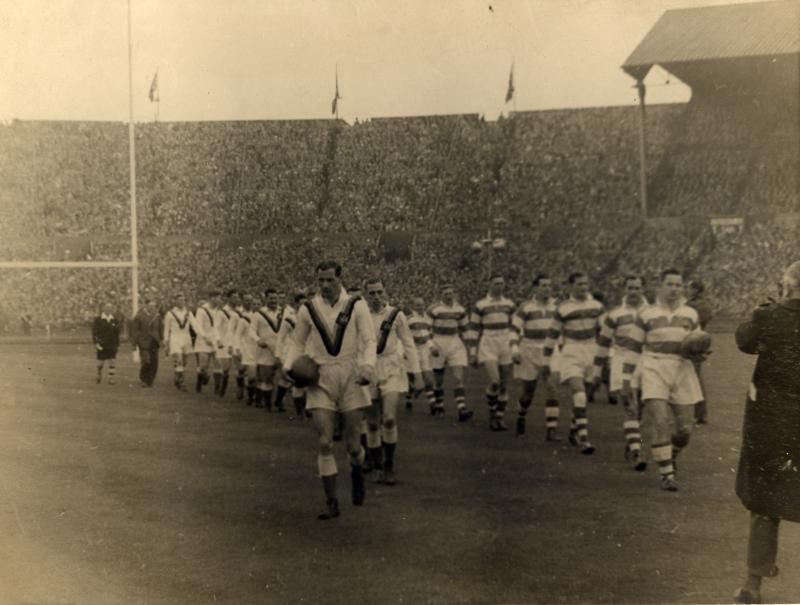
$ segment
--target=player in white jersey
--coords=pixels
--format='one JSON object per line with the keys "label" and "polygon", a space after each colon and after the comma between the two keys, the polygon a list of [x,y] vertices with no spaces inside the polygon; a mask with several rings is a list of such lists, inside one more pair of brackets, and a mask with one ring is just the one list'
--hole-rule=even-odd
{"label": "player in white jersey", "polygon": [[486,392],[486,397],[490,413],[489,426],[492,431],[507,431],[504,415],[508,400],[507,382],[511,374],[511,364],[519,355],[516,343],[512,343],[511,330],[512,318],[515,306],[512,300],[504,296],[505,280],[501,275],[492,275],[490,279],[489,292],[487,296],[476,302],[470,315],[469,334],[465,340],[469,348],[470,365],[476,366],[480,363],[485,368],[489,382]]}
{"label": "player in white jersey", "polygon": [[[280,367],[281,363],[286,347],[286,342],[294,328],[296,320],[295,309],[291,306],[286,304],[286,291],[278,289],[278,304],[282,318],[281,326],[278,337],[277,349],[276,354],[278,367]],[[286,395],[292,386],[290,382],[282,373],[276,372],[276,391],[274,404],[277,412],[285,412],[284,401]]]}
{"label": "player in white jersey", "polygon": [[214,371],[220,372],[215,374],[215,384],[217,380],[219,375],[219,386],[215,385],[215,393],[220,397],[224,397],[228,385],[230,372],[233,362],[238,329],[238,315],[234,309],[235,300],[232,296],[237,290],[229,290],[225,295],[225,302],[217,311],[217,326],[219,341],[216,357],[217,365]]}
{"label": "player in white jersey", "polygon": [[[414,297],[411,302],[411,308],[408,317],[409,327],[412,333],[424,382],[424,391],[431,409],[436,409],[436,400],[434,390],[434,376],[432,366],[432,353],[433,349],[432,330],[432,321],[426,312],[424,299],[420,297]],[[406,408],[411,410],[412,404],[414,389],[410,388]]]}
{"label": "player in white jersey", "polygon": [[254,313],[251,327],[255,332],[258,338],[257,369],[258,378],[256,402],[256,407],[264,407],[269,412],[272,408],[272,395],[275,370],[278,366],[278,338],[283,320],[283,314],[278,305],[278,292],[272,288],[267,288],[264,292],[264,304]]}
{"label": "player in white jersey", "polygon": [[[365,283],[372,320],[377,339],[377,361],[374,380],[370,387],[372,405],[367,409],[369,466],[365,466],[364,473],[374,468],[377,472],[376,481],[395,486],[395,454],[398,441],[397,408],[402,393],[422,383],[420,366],[414,341],[405,314],[398,308],[386,304],[385,289],[381,278],[372,278]],[[404,352],[408,357],[417,385],[409,385],[403,356]]]}
{"label": "player in white jersey", "polygon": [[198,331],[194,315],[187,309],[185,295],[181,293],[175,296],[175,304],[166,314],[164,318],[164,332],[163,341],[166,346],[167,355],[173,359],[174,367],[174,384],[179,390],[186,391],[185,380],[185,370],[187,362],[187,356],[192,353],[192,346],[190,328]]}
{"label": "player in white jersey", "polygon": [[[297,310],[309,299],[304,292],[299,291],[293,295],[294,306],[287,305],[284,310],[284,320],[281,333],[279,336],[279,359],[284,359],[288,352],[296,324],[296,318]],[[302,420],[309,417],[305,408],[306,402],[305,389],[288,383],[291,388],[292,396],[295,412],[295,418]],[[287,384],[285,377],[281,375],[281,383]]]}
{"label": "player in white jersey", "polygon": [[216,311],[220,301],[220,292],[215,290],[210,292],[208,301],[202,301],[195,314],[195,330],[197,334],[195,339],[194,350],[197,356],[198,372],[196,386],[196,392],[201,392],[203,386],[209,382],[209,369],[214,363],[215,354],[219,341],[215,324]]}
{"label": "player in white jersey", "polygon": [[311,410],[318,435],[318,468],[325,492],[327,509],[318,519],[331,519],[340,515],[336,489],[337,464],[333,452],[333,433],[335,413],[340,410],[344,418],[344,439],[349,457],[351,470],[352,503],[356,506],[362,505],[366,494],[362,469],[365,453],[360,441],[361,422],[369,402],[363,387],[373,382],[376,360],[376,339],[369,309],[363,300],[349,296],[341,286],[341,265],[334,261],[323,261],[316,266],[316,275],[320,293],[309,300],[298,311],[294,337],[283,365],[283,372],[291,373],[292,364],[303,353],[319,365],[319,380],[307,388],[307,407]]}
{"label": "player in white jersey", "polygon": [[238,340],[241,357],[241,364],[243,372],[242,385],[246,385],[247,395],[247,405],[252,406],[256,401],[258,338],[257,334],[252,328],[252,323],[257,305],[255,297],[249,293],[242,296],[243,307],[239,314],[239,320],[238,325],[239,329]]}
{"label": "player in white jersey", "polygon": [[236,378],[236,396],[237,400],[244,400],[246,371],[242,362],[241,342],[241,338],[243,315],[245,308],[243,304],[243,295],[238,290],[234,289],[228,292],[230,293],[229,302],[236,315],[236,333],[234,336],[234,343],[232,359],[232,370],[235,374]]}
{"label": "player in white jersey", "polygon": [[[544,349],[556,310],[556,301],[551,297],[552,281],[548,275],[541,273],[533,279],[533,296],[519,306],[512,320],[516,337],[519,341],[519,356],[514,368],[514,376],[522,382],[523,391],[519,401],[519,408],[516,426],[518,436],[524,434],[526,429],[526,414],[534,399],[538,381],[545,363]],[[541,383],[545,390],[545,420],[547,441],[558,441],[556,434],[559,415],[559,403],[553,380],[543,379]]]}

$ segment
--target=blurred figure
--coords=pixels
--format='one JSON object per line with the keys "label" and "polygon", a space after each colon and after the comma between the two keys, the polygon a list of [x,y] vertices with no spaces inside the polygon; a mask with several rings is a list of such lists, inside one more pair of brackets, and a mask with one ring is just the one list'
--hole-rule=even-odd
{"label": "blurred figure", "polygon": [[[700,329],[704,330],[713,317],[713,312],[711,306],[706,300],[704,296],[705,286],[703,282],[699,280],[693,280],[688,283],[687,290],[688,299],[686,304],[695,309],[699,318]],[[705,394],[705,387],[701,371],[702,363],[701,359],[694,362],[695,366],[695,371],[700,382],[702,393],[702,399],[695,407],[695,420],[696,424],[701,425],[707,424],[707,406]]]}
{"label": "blurred figure", "polygon": [[138,348],[140,360],[140,371],[139,375],[142,387],[152,387],[158,371],[158,351],[164,331],[162,317],[158,310],[155,300],[146,298],[142,307],[131,322],[131,342],[135,350]]}
{"label": "blurred figure", "polygon": [[741,603],[761,603],[761,578],[775,576],[778,571],[776,564],[779,520],[800,521],[800,373],[800,260],[787,267],[783,279],[783,296],[780,300],[767,303],[754,310],[750,319],[739,326],[736,332],[736,344],[743,353],[759,355],[746,401],[741,452],[736,484],[736,492],[743,504],[751,513],[750,531],[747,554],[748,571],[745,583],[734,596],[735,601]]}
{"label": "blurred figure", "polygon": [[115,378],[115,363],[120,341],[121,323],[113,312],[113,305],[104,302],[100,315],[94,318],[92,325],[92,339],[96,349],[97,367],[96,383],[102,382],[102,372],[105,362],[108,361],[108,384],[114,384]]}

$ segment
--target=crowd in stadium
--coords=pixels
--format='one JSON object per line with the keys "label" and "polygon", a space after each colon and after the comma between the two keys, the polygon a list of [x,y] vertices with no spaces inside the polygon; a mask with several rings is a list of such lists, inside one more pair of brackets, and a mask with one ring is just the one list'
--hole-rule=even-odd
{"label": "crowd in stadium", "polygon": [[[785,126],[792,109],[777,112],[762,99],[732,100],[699,96],[687,104],[648,107],[647,146],[651,216],[662,217],[643,222],[639,216],[637,107],[524,112],[490,123],[475,115],[370,120],[349,126],[337,121],[157,123],[137,125],[137,183],[142,293],[165,305],[177,289],[194,298],[211,285],[259,289],[277,282],[291,290],[309,285],[311,260],[332,256],[343,260],[351,282],[382,272],[393,295],[402,299],[418,292],[430,299],[438,282],[455,281],[465,303],[483,295],[490,250],[472,243],[487,237],[489,225],[506,246],[491,251],[493,267],[508,276],[510,294],[518,300],[526,296],[531,273],[544,269],[560,280],[576,268],[589,272],[595,289],[614,301],[621,275],[633,271],[649,276],[672,264],[707,283],[709,298],[717,313],[741,314],[765,297],[800,239],[796,222],[782,220],[780,213],[798,212],[798,129]],[[4,261],[57,260],[129,260],[129,229],[127,126],[115,123],[15,122],[0,126],[0,255]],[[32,315],[34,325],[82,326],[112,292],[122,310],[130,307],[130,272],[122,268],[79,270],[1,269],[0,313],[5,330],[16,330],[22,313]],[[718,214],[745,218],[740,234],[718,238],[712,234],[708,218]],[[410,248],[392,263],[386,258],[384,234],[407,232]]]}

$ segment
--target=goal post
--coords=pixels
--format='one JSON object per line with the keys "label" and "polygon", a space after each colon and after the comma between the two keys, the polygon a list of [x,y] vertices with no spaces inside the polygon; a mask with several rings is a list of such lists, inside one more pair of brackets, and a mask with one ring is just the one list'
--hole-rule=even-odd
{"label": "goal post", "polygon": [[139,306],[138,261],[138,226],[136,188],[135,129],[133,107],[133,89],[131,0],[127,0],[128,34],[128,73],[129,95],[129,120],[128,124],[129,152],[130,221],[131,261],[0,261],[0,269],[62,269],[85,268],[131,268],[131,287],[132,317],[136,316]]}

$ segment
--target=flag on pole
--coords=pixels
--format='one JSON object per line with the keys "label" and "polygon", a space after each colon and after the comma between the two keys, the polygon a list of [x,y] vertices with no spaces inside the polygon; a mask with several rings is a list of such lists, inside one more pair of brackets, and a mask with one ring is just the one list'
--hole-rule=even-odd
{"label": "flag on pole", "polygon": [[332,101],[332,113],[334,116],[337,112],[338,100],[342,98],[339,93],[338,82],[338,66],[336,70],[335,81],[335,95]]}
{"label": "flag on pole", "polygon": [[508,103],[513,97],[515,91],[514,84],[514,64],[512,61],[509,77],[508,86],[505,99],[505,103]]}
{"label": "flag on pole", "polygon": [[149,91],[149,100],[152,102],[158,102],[159,98],[158,69],[153,78]]}

